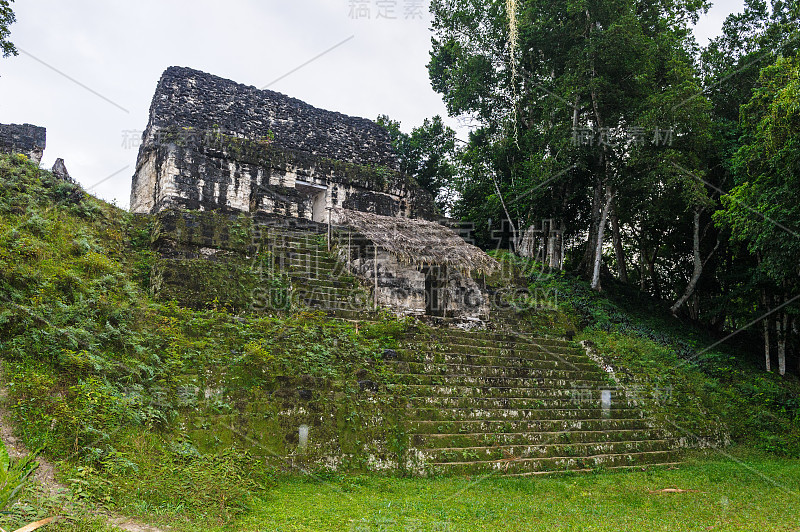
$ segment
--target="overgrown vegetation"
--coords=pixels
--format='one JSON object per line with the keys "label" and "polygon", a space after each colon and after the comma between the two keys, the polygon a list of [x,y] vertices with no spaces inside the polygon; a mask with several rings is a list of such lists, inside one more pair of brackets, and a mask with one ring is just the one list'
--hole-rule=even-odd
{"label": "overgrown vegetation", "polygon": [[[212,302],[198,309],[155,300],[149,295],[150,273],[157,260],[150,248],[151,225],[147,218],[135,217],[85,194],[77,185],[60,181],[18,156],[0,156],[0,352],[9,408],[18,431],[30,448],[44,448],[44,455],[59,462],[60,480],[70,491],[54,496],[29,490],[0,525],[30,522],[46,512],[72,514],[76,518],[59,526],[72,530],[101,530],[103,525],[80,510],[88,504],[183,527],[224,527],[258,514],[289,472],[326,470],[318,460],[334,447],[341,453],[343,471],[365,471],[371,455],[389,459],[404,454],[407,445],[400,410],[392,398],[370,391],[395,378],[383,363],[384,352],[419,326],[390,316],[359,324],[334,320],[307,310],[260,313],[231,311]],[[672,402],[650,401],[648,406],[693,434],[718,440],[721,433],[783,455],[798,456],[797,387],[756,372],[731,351],[715,348],[691,358],[714,340],[654,311],[659,305],[631,303],[633,298],[600,296],[581,281],[564,274],[531,275],[531,290],[543,297],[539,311],[519,312],[526,302],[509,300],[510,309],[543,334],[562,334],[576,328],[579,340],[591,341],[625,384],[672,388]],[[299,423],[311,426],[312,444],[299,448]],[[531,264],[508,256],[520,269]]]}
{"label": "overgrown vegetation", "polygon": [[[272,484],[273,474],[289,466],[275,459],[276,451],[292,452],[291,442],[278,442],[281,448],[260,448],[245,436],[226,429],[233,413],[257,398],[269,404],[271,394],[304,386],[314,393],[319,382],[353,382],[380,378],[382,349],[406,326],[392,317],[361,328],[307,311],[266,314],[235,314],[210,302],[206,310],[194,310],[152,300],[148,293],[153,262],[148,222],[88,196],[76,185],[60,181],[20,156],[0,156],[0,350],[12,417],[29,448],[44,448],[47,456],[64,461],[65,481],[74,491],[96,502],[125,507],[132,512],[185,513],[222,523],[246,509],[250,498]],[[358,428],[346,432],[358,440]]]}
{"label": "overgrown vegetation", "polygon": [[[564,334],[570,326],[578,332],[575,339],[596,350],[607,365],[614,368],[620,381],[681,438],[694,445],[710,445],[725,442],[727,438],[785,456],[800,457],[800,383],[795,377],[781,377],[773,373],[764,373],[753,360],[752,353],[760,347],[746,331],[726,341],[724,336],[713,336],[707,330],[671,315],[665,303],[651,297],[634,293],[622,284],[608,285],[606,293],[598,294],[586,281],[564,272],[545,273],[540,264],[508,255],[499,254],[506,260],[514,263],[530,276],[530,294],[545,294],[567,319],[559,327]],[[536,313],[533,318],[542,322],[536,324],[543,333],[560,325],[545,313]]]}
{"label": "overgrown vegetation", "polygon": [[[553,3],[535,1],[477,2],[470,0],[431,0],[433,39],[428,69],[432,88],[441,95],[451,117],[469,120],[472,130],[455,157],[456,170],[444,187],[455,192],[452,216],[474,224],[476,241],[484,248],[508,247],[508,241],[527,254],[548,253],[561,265],[589,280],[598,292],[610,276],[633,290],[669,302],[673,313],[717,331],[731,333],[756,321],[760,330],[762,368],[787,373],[800,374],[800,336],[798,332],[799,199],[798,56],[800,4],[797,0],[744,0],[741,11],[728,15],[719,33],[707,45],[695,39],[693,27],[712,4],[706,0],[681,0],[645,3],[629,0]],[[528,245],[538,239],[535,252]]]}

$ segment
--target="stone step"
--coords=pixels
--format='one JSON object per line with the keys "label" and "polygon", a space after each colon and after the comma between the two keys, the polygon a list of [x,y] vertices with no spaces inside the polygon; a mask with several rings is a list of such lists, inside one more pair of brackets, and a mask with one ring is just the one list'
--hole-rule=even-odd
{"label": "stone step", "polygon": [[331,298],[303,297],[299,297],[293,300],[297,303],[301,303],[307,306],[323,308],[349,310],[357,312],[372,312],[372,307],[370,304],[359,301],[351,301]]}
{"label": "stone step", "polygon": [[377,312],[370,308],[370,310],[359,310],[337,309],[328,311],[327,314],[331,317],[337,319],[345,320],[349,322],[370,322],[378,320],[380,316],[379,312]]}
{"label": "stone step", "polygon": [[580,457],[602,455],[670,451],[674,442],[670,440],[639,440],[632,441],[597,442],[579,443],[552,443],[540,445],[500,445],[494,446],[417,449],[418,455],[426,461],[435,463],[458,462],[478,462],[497,461],[510,458],[527,459],[562,457]]}
{"label": "stone step", "polygon": [[492,346],[511,343],[524,343],[533,342],[547,347],[562,348],[569,348],[583,352],[582,348],[574,343],[564,339],[530,336],[505,332],[487,331],[483,330],[479,331],[467,331],[455,328],[448,328],[446,329],[438,329],[433,333],[428,336],[432,339],[446,338],[451,340],[456,339],[463,345]]}
{"label": "stone step", "polygon": [[371,307],[362,305],[347,301],[328,300],[308,299],[301,299],[302,302],[311,307],[318,308],[322,310],[337,310],[351,311],[356,313],[365,312],[371,312]]}
{"label": "stone step", "polygon": [[556,400],[573,400],[583,402],[590,402],[595,401],[603,390],[609,390],[611,403],[627,403],[625,391],[617,389],[602,387],[554,387],[550,388],[544,387],[484,386],[479,387],[471,386],[459,386],[412,384],[386,384],[387,389],[403,397],[457,399],[465,399],[474,398],[483,399]]}
{"label": "stone step", "polygon": [[553,362],[550,368],[543,361],[538,364],[532,360],[530,364],[513,366],[512,364],[500,366],[474,365],[446,363],[406,362],[409,373],[421,373],[429,375],[452,375],[512,378],[557,378],[573,380],[594,378],[598,381],[604,381],[606,374],[597,368],[582,370],[571,364]]}
{"label": "stone step", "polygon": [[314,278],[346,277],[351,278],[350,274],[342,269],[333,268],[333,267],[328,268],[323,266],[294,263],[287,266],[284,265],[281,269],[293,275]]}
{"label": "stone step", "polygon": [[596,408],[544,408],[538,409],[472,408],[416,408],[408,413],[408,419],[414,421],[458,421],[477,420],[481,421],[526,420],[588,420],[611,419],[634,419],[642,416],[641,409],[625,407],[612,408],[607,411]]}
{"label": "stone step", "polygon": [[330,266],[326,265],[296,262],[292,261],[280,265],[280,269],[299,275],[301,274],[307,277],[313,277],[317,278],[350,276],[349,272],[345,272],[344,268],[340,268],[335,265]]}
{"label": "stone step", "polygon": [[630,466],[642,467],[676,462],[677,453],[673,451],[661,450],[657,451],[634,453],[606,454],[578,457],[520,458],[489,461],[429,462],[428,466],[434,474],[452,474],[467,475],[484,474],[493,471],[502,474],[526,474],[564,470],[581,470]]}
{"label": "stone step", "polygon": [[316,287],[325,288],[336,288],[347,289],[356,288],[352,280],[345,278],[308,278],[294,274],[290,272],[289,276],[292,282],[293,286],[304,288],[312,288]]}
{"label": "stone step", "polygon": [[590,395],[592,399],[596,398],[602,390],[609,390],[612,403],[626,402],[625,391],[602,386],[598,387],[594,386],[589,388],[571,387],[500,387],[487,386],[483,387],[467,386],[388,384],[387,388],[395,393],[407,397],[419,397],[468,398],[472,397],[483,398],[505,398],[538,399],[545,400],[558,399],[586,401]]}
{"label": "stone step", "polygon": [[327,247],[324,241],[321,243],[317,242],[315,238],[311,238],[273,237],[269,236],[261,240],[261,249],[270,251],[274,253],[280,253],[284,251],[316,252],[315,253],[323,252],[327,253]]}
{"label": "stone step", "polygon": [[545,377],[528,377],[478,376],[456,375],[433,375],[413,373],[408,373],[395,376],[398,384],[466,386],[485,387],[505,387],[528,388],[534,387],[579,389],[587,387],[592,388],[602,387],[606,385],[606,381],[598,379]]}
{"label": "stone step", "polygon": [[532,355],[548,355],[554,359],[575,361],[584,363],[590,361],[586,354],[572,349],[562,349],[532,344],[516,344],[503,347],[481,346],[466,345],[455,342],[448,342],[441,340],[435,342],[419,343],[403,342],[400,347],[421,352],[435,353],[440,352],[467,354],[479,354],[489,356],[507,356],[528,358]]}
{"label": "stone step", "polygon": [[293,283],[292,292],[299,297],[323,299],[331,299],[353,301],[360,301],[366,299],[372,300],[371,295],[362,290],[354,288],[344,288],[333,286],[323,286],[307,287]]}
{"label": "stone step", "polygon": [[[659,469],[676,468],[685,463],[677,460],[672,462],[662,462],[639,465],[606,466],[601,467],[605,471],[647,471]],[[597,469],[587,468],[581,469],[573,469],[554,471],[536,471],[508,474],[500,474],[501,477],[516,478],[539,476],[553,476],[565,474],[588,473],[596,471]]]}
{"label": "stone step", "polygon": [[322,237],[324,240],[326,236],[326,231],[317,231],[312,228],[300,230],[296,228],[290,229],[270,228],[272,229],[266,229],[262,231],[264,238],[284,238],[301,240],[302,239],[314,239]]}
{"label": "stone step", "polygon": [[636,430],[571,431],[543,432],[500,433],[483,432],[460,434],[415,434],[411,436],[411,445],[416,448],[427,449],[445,447],[477,447],[497,445],[533,445],[579,443],[590,443],[624,441],[639,441],[657,439],[665,439],[666,434],[654,429],[640,429]]}
{"label": "stone step", "polygon": [[[598,397],[589,399],[582,394],[575,394],[562,398],[530,398],[508,397],[473,397],[435,396],[409,397],[406,402],[410,408],[473,408],[477,409],[496,408],[513,409],[517,408],[526,409],[554,409],[587,408],[601,409],[601,403]],[[624,407],[630,408],[637,406],[632,402],[627,401],[623,394],[611,400],[612,408]],[[599,392],[594,396],[599,397]]]}
{"label": "stone step", "polygon": [[358,294],[350,294],[349,296],[313,291],[296,290],[292,292],[297,299],[305,301],[313,301],[320,304],[331,303],[346,303],[354,310],[371,310],[372,304],[372,298],[368,294],[361,297],[357,297]]}
{"label": "stone step", "polygon": [[596,364],[587,358],[583,361],[554,359],[548,356],[538,357],[533,354],[526,356],[506,356],[440,352],[417,352],[406,349],[398,349],[397,352],[402,355],[402,359],[409,362],[467,365],[514,367],[547,368],[553,369],[560,368],[594,372],[601,371]]}
{"label": "stone step", "polygon": [[278,254],[275,258],[276,262],[282,261],[283,264],[317,266],[330,269],[342,266],[337,260],[333,258],[326,252],[305,252],[285,251]]}
{"label": "stone step", "polygon": [[613,418],[607,419],[575,419],[571,420],[559,419],[517,420],[462,420],[458,421],[424,420],[408,421],[407,426],[410,434],[468,434],[480,432],[489,433],[521,433],[525,432],[538,433],[595,431],[618,430],[648,430],[652,428],[649,421],[640,417],[628,419]]}

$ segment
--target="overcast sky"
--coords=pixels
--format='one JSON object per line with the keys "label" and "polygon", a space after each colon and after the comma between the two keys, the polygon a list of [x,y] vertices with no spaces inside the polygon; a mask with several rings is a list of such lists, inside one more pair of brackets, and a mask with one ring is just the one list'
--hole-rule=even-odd
{"label": "overcast sky", "polygon": [[[426,67],[430,45],[429,0],[72,0],[18,0],[13,5],[18,21],[12,27],[11,39],[19,48],[20,56],[0,60],[0,123],[30,123],[47,127],[47,145],[43,165],[49,169],[57,157],[64,158],[71,175],[94,194],[127,209],[139,135],[146,125],[150,101],[161,73],[170,65],[188,66],[256,87],[266,86],[322,108],[373,119],[382,113],[402,122],[404,131],[420,124],[425,117],[447,114],[439,96],[430,88]],[[719,0],[695,30],[700,45],[719,32],[724,16],[742,9],[742,0]],[[394,10],[381,12],[380,6],[394,6]],[[362,6],[356,13],[352,5]]]}

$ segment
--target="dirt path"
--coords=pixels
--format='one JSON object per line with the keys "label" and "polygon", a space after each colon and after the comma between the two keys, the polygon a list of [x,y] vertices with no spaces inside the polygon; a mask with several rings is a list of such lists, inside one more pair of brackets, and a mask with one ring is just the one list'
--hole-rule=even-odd
{"label": "dirt path", "polygon": [[[12,428],[8,421],[10,418],[6,409],[6,402],[8,390],[5,384],[6,380],[3,373],[2,364],[0,362],[0,438],[5,443],[8,453],[12,459],[17,459],[28,454],[28,451],[20,440],[14,436]],[[50,462],[40,456],[37,460],[40,464],[35,472],[33,477],[35,481],[39,483],[48,495],[55,495],[59,489],[67,489],[66,487],[58,483],[55,478],[55,468]]]}
{"label": "dirt path", "polygon": [[[9,420],[6,402],[8,391],[5,385],[6,380],[3,373],[2,362],[0,362],[0,438],[4,442],[10,456],[14,459],[24,456],[29,452],[19,438],[15,437]],[[52,496],[61,491],[67,491],[67,487],[57,481],[55,477],[55,466],[41,456],[36,458],[39,466],[35,472],[33,478],[42,488],[47,495]],[[129,532],[166,532],[158,528],[140,523],[128,518],[111,514],[106,516],[107,523],[111,526]]]}

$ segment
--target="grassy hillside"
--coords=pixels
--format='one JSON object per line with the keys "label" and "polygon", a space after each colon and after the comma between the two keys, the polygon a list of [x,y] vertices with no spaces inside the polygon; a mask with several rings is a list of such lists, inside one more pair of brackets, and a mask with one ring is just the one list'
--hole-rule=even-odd
{"label": "grassy hillside", "polygon": [[[0,156],[0,356],[10,412],[17,432],[31,448],[60,463],[60,481],[72,490],[70,495],[46,496],[32,489],[10,516],[0,517],[0,528],[78,502],[128,513],[219,526],[251,514],[298,464],[324,470],[314,459],[328,445],[339,445],[349,457],[343,468],[362,472],[371,452],[388,455],[401,451],[403,435],[391,416],[399,415],[390,400],[361,392],[358,382],[389,383],[393,377],[383,362],[383,351],[424,325],[388,317],[357,326],[302,309],[262,314],[234,312],[208,301],[205,310],[193,310],[151,298],[149,276],[156,259],[150,249],[150,223],[85,194],[78,186],[60,181],[19,156]],[[556,310],[519,314],[528,329],[554,334],[577,330],[576,340],[588,341],[624,384],[635,386],[651,409],[690,441],[730,439],[783,455],[800,456],[800,426],[797,381],[765,374],[746,363],[743,354],[719,348],[682,363],[714,340],[671,319],[591,292],[582,282],[562,275],[529,276],[533,292],[557,294]],[[276,458],[273,451],[295,450],[297,426],[282,426],[279,413],[292,401],[281,393],[302,388],[323,399],[314,415],[324,420],[322,448],[311,448],[292,465]],[[90,520],[64,526],[91,530]],[[370,441],[387,441],[385,448],[370,448]],[[383,419],[378,427],[367,420],[379,413]]]}
{"label": "grassy hillside", "polygon": [[[680,437],[693,446],[719,446],[728,442],[743,443],[781,456],[800,457],[800,383],[794,375],[781,377],[774,373],[766,373],[761,366],[761,345],[747,343],[747,331],[727,340],[672,316],[668,311],[668,304],[641,296],[629,288],[606,281],[606,292],[599,294],[590,289],[589,284],[566,273],[542,274],[536,265],[520,259],[508,257],[529,273],[530,293],[549,294],[558,309],[577,330],[575,340],[584,342],[616,375],[621,382]],[[546,322],[538,326],[550,328],[552,323]]]}
{"label": "grassy hillside", "polygon": [[[198,311],[153,301],[148,292],[151,256],[148,222],[86,195],[75,185],[59,181],[17,156],[1,156],[0,167],[0,349],[10,409],[18,433],[31,449],[43,448],[47,457],[63,462],[64,482],[83,497],[103,503],[178,512],[223,522],[245,509],[251,494],[265,490],[284,467],[267,464],[257,445],[238,445],[227,426],[234,421],[237,406],[267,403],[260,391],[303,385],[313,389],[316,380],[336,381],[375,378],[381,368],[372,365],[406,324],[390,318],[360,328],[300,310],[284,314],[235,315],[222,308]],[[340,401],[354,412],[360,412],[357,393]],[[211,434],[204,453],[192,432]],[[359,431],[340,431],[357,439]]]}

